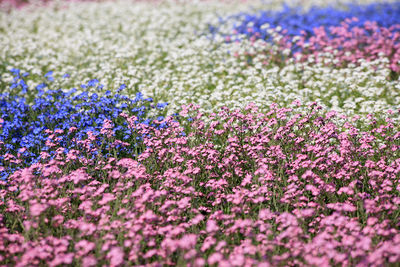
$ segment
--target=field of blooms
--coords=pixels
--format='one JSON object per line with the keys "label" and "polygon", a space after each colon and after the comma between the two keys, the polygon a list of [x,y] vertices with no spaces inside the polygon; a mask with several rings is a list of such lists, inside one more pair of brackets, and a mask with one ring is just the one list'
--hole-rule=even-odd
{"label": "field of blooms", "polygon": [[400,2],[392,1],[254,0],[100,0],[71,1],[65,0],[6,0],[0,2],[0,266],[359,266],[400,266]]}

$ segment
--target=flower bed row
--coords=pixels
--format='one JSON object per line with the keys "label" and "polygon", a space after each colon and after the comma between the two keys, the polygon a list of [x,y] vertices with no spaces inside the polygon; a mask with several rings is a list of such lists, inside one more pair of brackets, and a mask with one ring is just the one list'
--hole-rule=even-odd
{"label": "flower bed row", "polygon": [[[258,15],[244,14],[229,17],[229,20],[234,20],[233,34],[225,34],[225,40],[239,42],[243,39],[243,35],[253,41],[262,40],[276,44],[279,48],[272,50],[268,47],[264,50],[266,54],[265,62],[272,61],[277,64],[284,65],[292,58],[299,62],[315,61],[338,67],[344,67],[350,64],[360,65],[362,61],[373,61],[383,57],[389,61],[388,67],[392,72],[392,78],[397,79],[400,72],[400,20],[400,3],[384,4],[378,4],[374,3],[366,6],[348,5],[346,11],[329,8],[314,8],[304,13],[300,10],[287,7],[277,12],[262,12]],[[216,31],[219,27],[211,27],[212,32]],[[221,23],[227,23],[223,19]],[[252,57],[256,55],[249,53]]]}
{"label": "flower bed row", "polygon": [[[101,2],[59,4],[0,13],[0,180],[0,266],[223,266],[371,266],[394,265],[400,263],[400,86],[398,74],[399,31],[396,4],[356,6],[346,4],[347,11],[313,7],[307,17],[287,6],[285,12],[275,11],[261,13],[261,17],[246,15],[246,21],[238,27],[238,15],[229,23],[212,13],[218,11],[222,18],[243,10],[246,5],[208,1],[193,3],[108,1]],[[319,29],[307,19],[323,18]],[[271,11],[282,4],[277,1],[267,5]],[[225,35],[235,27],[240,35]],[[280,20],[283,30],[273,24]],[[304,21],[291,29],[294,21]],[[264,3],[254,7],[262,11]],[[220,25],[218,31],[211,25]]]}
{"label": "flower bed row", "polygon": [[[305,109],[270,107],[268,113],[260,113],[255,105],[249,105],[244,111],[224,109],[210,117],[207,123],[195,106],[183,107],[178,119],[170,117],[158,123],[164,123],[169,127],[160,129],[135,122],[137,117],[121,113],[120,118],[126,121],[131,129],[143,134],[146,150],[138,157],[101,157],[108,152],[96,147],[96,141],[105,138],[110,144],[118,140],[112,131],[114,124],[105,124],[98,135],[89,134],[89,138],[76,142],[76,147],[65,156],[60,140],[53,136],[55,159],[44,159],[11,175],[7,183],[1,181],[0,224],[0,264],[20,266],[46,264],[53,266],[64,264],[91,266],[161,265],[276,266],[340,265],[345,266],[379,266],[400,261],[399,207],[400,203],[400,128],[390,118],[399,114],[393,113],[382,122],[371,116],[363,132],[356,124],[314,104]],[[92,158],[90,154],[97,150],[99,157]]]}
{"label": "flower bed row", "polygon": [[[373,113],[390,109],[397,110],[400,106],[399,83],[395,76],[391,77],[391,58],[377,56],[377,52],[386,50],[386,44],[377,44],[378,48],[374,49],[372,39],[358,43],[367,45],[368,50],[362,50],[360,55],[352,52],[357,60],[363,55],[367,58],[352,65],[353,60],[338,68],[334,52],[321,56],[325,61],[317,62],[312,56],[304,62],[291,60],[292,56],[285,56],[286,51],[279,42],[273,43],[243,40],[239,43],[234,42],[226,43],[224,33],[232,30],[234,22],[223,26],[220,33],[216,33],[210,39],[208,25],[218,24],[218,13],[222,18],[248,9],[246,3],[234,4],[211,1],[181,4],[162,3],[156,4],[139,3],[129,4],[124,1],[98,3],[74,3],[66,10],[50,6],[27,11],[17,10],[0,20],[0,45],[3,51],[0,55],[0,91],[7,92],[14,77],[7,72],[11,66],[30,73],[28,87],[34,92],[34,88],[42,82],[43,75],[52,70],[55,81],[52,88],[77,89],[78,93],[87,92],[103,95],[107,89],[114,95],[121,84],[127,84],[125,94],[132,99],[139,90],[147,98],[153,98],[155,102],[166,102],[170,104],[168,110],[169,116],[178,111],[181,105],[192,103],[198,104],[203,112],[216,112],[222,107],[243,108],[246,103],[253,102],[262,109],[275,101],[287,106],[297,99],[305,103],[316,101],[325,108],[352,115]],[[96,87],[80,88],[81,83],[85,84],[96,77],[104,87],[101,91]],[[282,4],[277,2],[269,5],[252,3],[256,10],[268,8],[275,11]],[[388,37],[398,40],[389,33],[376,34],[383,40]],[[393,53],[398,49],[389,43],[387,49]],[[71,74],[69,79],[61,79],[65,73]],[[343,40],[342,36],[338,34],[338,41]],[[315,51],[310,47],[310,56]]]}

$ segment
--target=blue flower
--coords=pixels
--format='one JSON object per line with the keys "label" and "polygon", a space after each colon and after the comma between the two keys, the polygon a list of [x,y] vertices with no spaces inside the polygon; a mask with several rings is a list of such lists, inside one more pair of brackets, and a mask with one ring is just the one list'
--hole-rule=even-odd
{"label": "blue flower", "polygon": [[53,71],[50,71],[48,72],[43,76],[48,77],[53,75]]}
{"label": "blue flower", "polygon": [[47,72],[44,76],[45,77],[50,81],[54,81],[54,78],[52,77],[53,73],[53,71],[51,71]]}
{"label": "blue flower", "polygon": [[94,100],[98,99],[98,95],[95,93],[91,95],[91,99]]}
{"label": "blue flower", "polygon": [[45,83],[42,83],[36,86],[37,91],[38,90],[41,90],[47,86]]}
{"label": "blue flower", "polygon": [[93,80],[90,80],[87,84],[88,87],[92,87],[96,86],[97,82],[98,83],[100,82],[96,79],[91,79]]}
{"label": "blue flower", "polygon": [[[112,95],[110,91],[100,97],[96,94],[82,93],[77,96],[72,96],[76,91],[76,87],[65,93],[61,90],[44,90],[48,85],[42,83],[36,86],[37,94],[32,104],[27,104],[24,97],[17,96],[26,89],[29,93],[28,82],[19,78],[9,86],[15,89],[11,95],[7,93],[0,94],[0,113],[4,121],[0,134],[0,141],[4,142],[3,153],[15,154],[22,146],[28,149],[24,155],[24,163],[18,166],[18,169],[41,160],[39,155],[41,151],[48,151],[52,159],[55,155],[54,149],[45,145],[49,135],[45,133],[46,129],[52,130],[61,129],[68,131],[72,127],[76,127],[78,131],[60,136],[59,145],[68,150],[77,147],[75,143],[71,142],[72,137],[81,140],[87,137],[87,132],[92,131],[95,135],[99,134],[104,121],[107,119],[112,121],[114,125],[113,131],[117,139],[130,140],[132,147],[140,148],[143,139],[130,131],[127,122],[119,117],[120,112],[124,112],[130,115],[136,115],[138,119],[137,123],[143,122],[149,125],[153,119],[148,117],[148,112],[152,107],[142,99],[142,94],[138,93],[136,98],[142,101],[131,100],[126,96]],[[123,153],[134,154],[131,150],[121,148],[117,153]],[[4,176],[5,178],[14,171],[11,167],[7,167]],[[114,155],[108,150],[112,148],[108,146],[104,150],[102,155]],[[96,80],[92,80],[92,85],[96,84]],[[13,85],[18,82],[17,86]]]}
{"label": "blue flower", "polygon": [[155,106],[159,109],[161,109],[167,106],[169,104],[167,103],[159,103]]}
{"label": "blue flower", "polygon": [[117,90],[117,92],[119,92],[123,90],[127,87],[125,84],[122,84]]}
{"label": "blue flower", "polygon": [[20,70],[15,68],[13,68],[9,71],[12,72],[14,76],[19,76],[20,74]]}
{"label": "blue flower", "polygon": [[143,98],[143,94],[141,92],[137,92],[139,93],[136,93],[136,97],[135,100],[138,101],[142,100]]}

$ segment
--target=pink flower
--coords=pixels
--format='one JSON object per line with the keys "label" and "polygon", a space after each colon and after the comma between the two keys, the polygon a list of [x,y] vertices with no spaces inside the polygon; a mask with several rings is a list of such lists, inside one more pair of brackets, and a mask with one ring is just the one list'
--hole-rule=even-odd
{"label": "pink flower", "polygon": [[215,221],[211,219],[209,220],[208,221],[206,227],[207,232],[212,233],[210,232],[215,232],[219,230],[219,228],[216,222],[217,221]]}
{"label": "pink flower", "polygon": [[196,225],[201,222],[204,218],[205,217],[201,214],[199,214],[191,220],[191,223],[194,225]]}
{"label": "pink flower", "polygon": [[79,230],[81,231],[82,235],[86,235],[90,236],[91,235],[95,232],[97,228],[95,224],[91,223],[81,222],[79,225]]}
{"label": "pink flower", "polygon": [[54,133],[59,134],[63,134],[64,131],[61,129],[56,129],[54,132]]}
{"label": "pink flower", "polygon": [[207,236],[209,237],[206,237],[201,248],[201,251],[204,252],[210,248],[212,248],[210,247],[216,243],[216,239],[211,236]]}
{"label": "pink flower", "polygon": [[221,261],[224,258],[222,254],[218,252],[211,254],[208,259],[208,264],[212,265],[217,263]]}
{"label": "pink flower", "polygon": [[190,202],[191,198],[190,197],[186,197],[184,198],[183,198],[179,201],[177,203],[179,209],[184,209],[189,207],[190,206]]}
{"label": "pink flower", "polygon": [[152,210],[148,210],[140,217],[142,218],[147,222],[152,222],[157,220],[158,218],[158,217]]}
{"label": "pink flower", "polygon": [[188,261],[194,258],[197,254],[197,253],[196,249],[191,249],[184,255],[184,259]]}
{"label": "pink flower", "polygon": [[226,242],[225,240],[221,240],[220,243],[219,241],[215,248],[216,251],[219,251],[228,244]]}
{"label": "pink flower", "polygon": [[259,216],[257,217],[261,220],[272,220],[270,219],[274,218],[274,216],[273,212],[272,212],[268,209],[261,209],[259,212]]}
{"label": "pink flower", "polygon": [[152,249],[148,251],[147,251],[143,257],[143,258],[147,259],[152,257],[157,254],[157,250],[156,249]]}
{"label": "pink flower", "polygon": [[186,234],[180,239],[179,244],[180,248],[185,249],[189,249],[193,248],[196,244],[197,239],[197,235],[193,234]]}
{"label": "pink flower", "polygon": [[123,250],[119,247],[114,247],[107,253],[107,257],[110,261],[110,266],[118,266],[124,263],[124,255]]}
{"label": "pink flower", "polygon": [[52,220],[57,227],[59,225],[64,221],[64,217],[61,215],[59,214],[55,216],[52,218]]}
{"label": "pink flower", "polygon": [[197,258],[194,263],[194,267],[203,267],[206,263],[206,261],[202,258]]}
{"label": "pink flower", "polygon": [[59,253],[49,264],[49,266],[56,266],[63,265],[63,264],[67,265],[72,263],[74,258],[74,254],[72,253],[62,254],[64,253]]}
{"label": "pink flower", "polygon": [[182,109],[179,113],[180,116],[185,117],[188,115],[189,107],[184,105],[181,106]]}
{"label": "pink flower", "polygon": [[34,203],[36,204],[31,205],[30,210],[30,214],[35,217],[38,216],[48,208],[48,205],[38,203]]}
{"label": "pink flower", "polygon": [[231,264],[234,266],[243,266],[245,262],[245,258],[243,254],[232,254],[229,259]]}
{"label": "pink flower", "polygon": [[96,266],[97,262],[96,258],[93,256],[87,256],[82,259],[82,266],[86,266],[90,267],[92,266]]}
{"label": "pink flower", "polygon": [[312,195],[315,196],[319,195],[320,191],[313,185],[307,184],[305,188],[307,191],[311,191]]}
{"label": "pink flower", "polygon": [[95,249],[96,247],[96,245],[92,242],[90,242],[86,240],[80,240],[79,242],[75,244],[75,250],[77,251],[77,255],[78,255],[81,257],[87,254],[91,251]]}
{"label": "pink flower", "polygon": [[91,178],[86,172],[85,168],[81,168],[74,171],[72,171],[68,176],[67,174],[67,179],[74,182],[75,185],[82,181],[87,181],[91,179]]}
{"label": "pink flower", "polygon": [[344,193],[349,195],[353,195],[354,193],[354,192],[351,188],[347,187],[343,187],[339,189],[337,193],[338,194],[340,195]]}
{"label": "pink flower", "polygon": [[367,220],[367,225],[372,226],[376,224],[379,220],[375,217],[369,217]]}
{"label": "pink flower", "polygon": [[301,217],[306,218],[314,216],[315,212],[315,210],[313,208],[310,208],[306,209],[300,210]]}
{"label": "pink flower", "polygon": [[106,204],[111,201],[115,200],[116,198],[113,194],[109,193],[105,193],[104,195],[103,193],[103,198],[97,203],[102,206]]}
{"label": "pink flower", "polygon": [[70,130],[67,132],[72,133],[74,132],[78,129],[76,127],[72,127],[68,129]]}
{"label": "pink flower", "polygon": [[353,205],[348,203],[344,203],[342,206],[342,210],[349,212],[354,212],[358,209]]}
{"label": "pink flower", "polygon": [[113,121],[111,121],[107,119],[105,120],[104,120],[102,128],[100,131],[101,134],[106,135],[109,139],[112,136],[113,132],[112,130],[114,126],[112,122]]}
{"label": "pink flower", "polygon": [[62,172],[58,166],[54,165],[46,167],[42,170],[42,175],[45,177],[47,177],[53,174],[62,173]]}

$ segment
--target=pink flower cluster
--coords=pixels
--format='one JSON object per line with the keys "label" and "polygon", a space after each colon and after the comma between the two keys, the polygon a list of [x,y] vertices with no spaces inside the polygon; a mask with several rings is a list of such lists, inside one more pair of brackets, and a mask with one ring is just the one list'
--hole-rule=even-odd
{"label": "pink flower cluster", "polygon": [[372,61],[377,59],[382,56],[390,60],[389,67],[393,72],[400,72],[400,25],[394,25],[389,28],[379,27],[376,22],[365,22],[364,27],[350,27],[351,21],[357,21],[357,17],[343,21],[339,27],[330,27],[328,33],[324,27],[314,28],[314,35],[305,43],[306,37],[304,35],[295,43],[303,50],[297,54],[302,55],[301,60],[305,61],[312,55],[318,60],[323,53],[331,53],[335,50],[337,50],[335,57],[338,61],[335,65],[339,66],[345,66],[350,63],[357,64],[360,59],[364,59],[367,61]]}
{"label": "pink flower cluster", "polygon": [[[369,62],[383,57],[389,60],[387,67],[395,73],[400,73],[400,25],[396,24],[388,28],[378,26],[376,22],[365,22],[364,27],[352,27],[350,24],[358,18],[351,18],[342,22],[340,26],[327,28],[323,26],[314,29],[314,35],[308,37],[304,31],[302,36],[296,36],[292,37],[288,35],[286,30],[269,29],[273,42],[280,49],[270,49],[267,44],[258,42],[257,46],[263,45],[267,48],[260,50],[265,58],[262,64],[269,65],[285,66],[289,60],[293,58],[296,62],[307,62],[311,57],[317,62],[324,62],[335,67],[345,67],[351,64],[359,65],[361,59]],[[235,54],[239,59],[248,62],[261,53],[259,48],[254,51],[247,51],[243,54]],[[252,43],[256,42],[261,34],[256,33],[249,39]],[[330,62],[324,61],[327,54],[335,56]],[[286,54],[282,51],[293,51]]]}
{"label": "pink flower cluster", "polygon": [[59,159],[39,163],[14,173],[7,183],[0,182],[0,265],[28,266],[48,265],[117,266],[137,265],[142,266],[184,265],[193,266],[215,265],[222,266],[332,266],[379,266],[400,261],[400,126],[393,122],[390,113],[383,122],[369,115],[365,128],[357,126],[357,120],[342,118],[333,112],[324,112],[313,103],[306,111],[272,105],[268,113],[259,113],[257,107],[250,105],[243,111],[224,109],[206,119],[193,105],[182,108],[180,123],[169,117],[164,122],[170,127],[160,130],[137,124],[130,125],[150,137],[145,140],[147,148],[138,158],[82,159],[78,158],[93,149],[85,143],[73,158],[59,154]]}
{"label": "pink flower cluster", "polygon": [[[0,10],[5,9],[5,10],[9,10],[14,8],[18,8],[18,9],[34,4],[46,5],[53,2],[53,0],[1,0],[0,3]],[[109,1],[107,0],[64,0],[62,1],[66,3],[69,2],[84,2],[93,1],[97,2],[102,1]]]}

